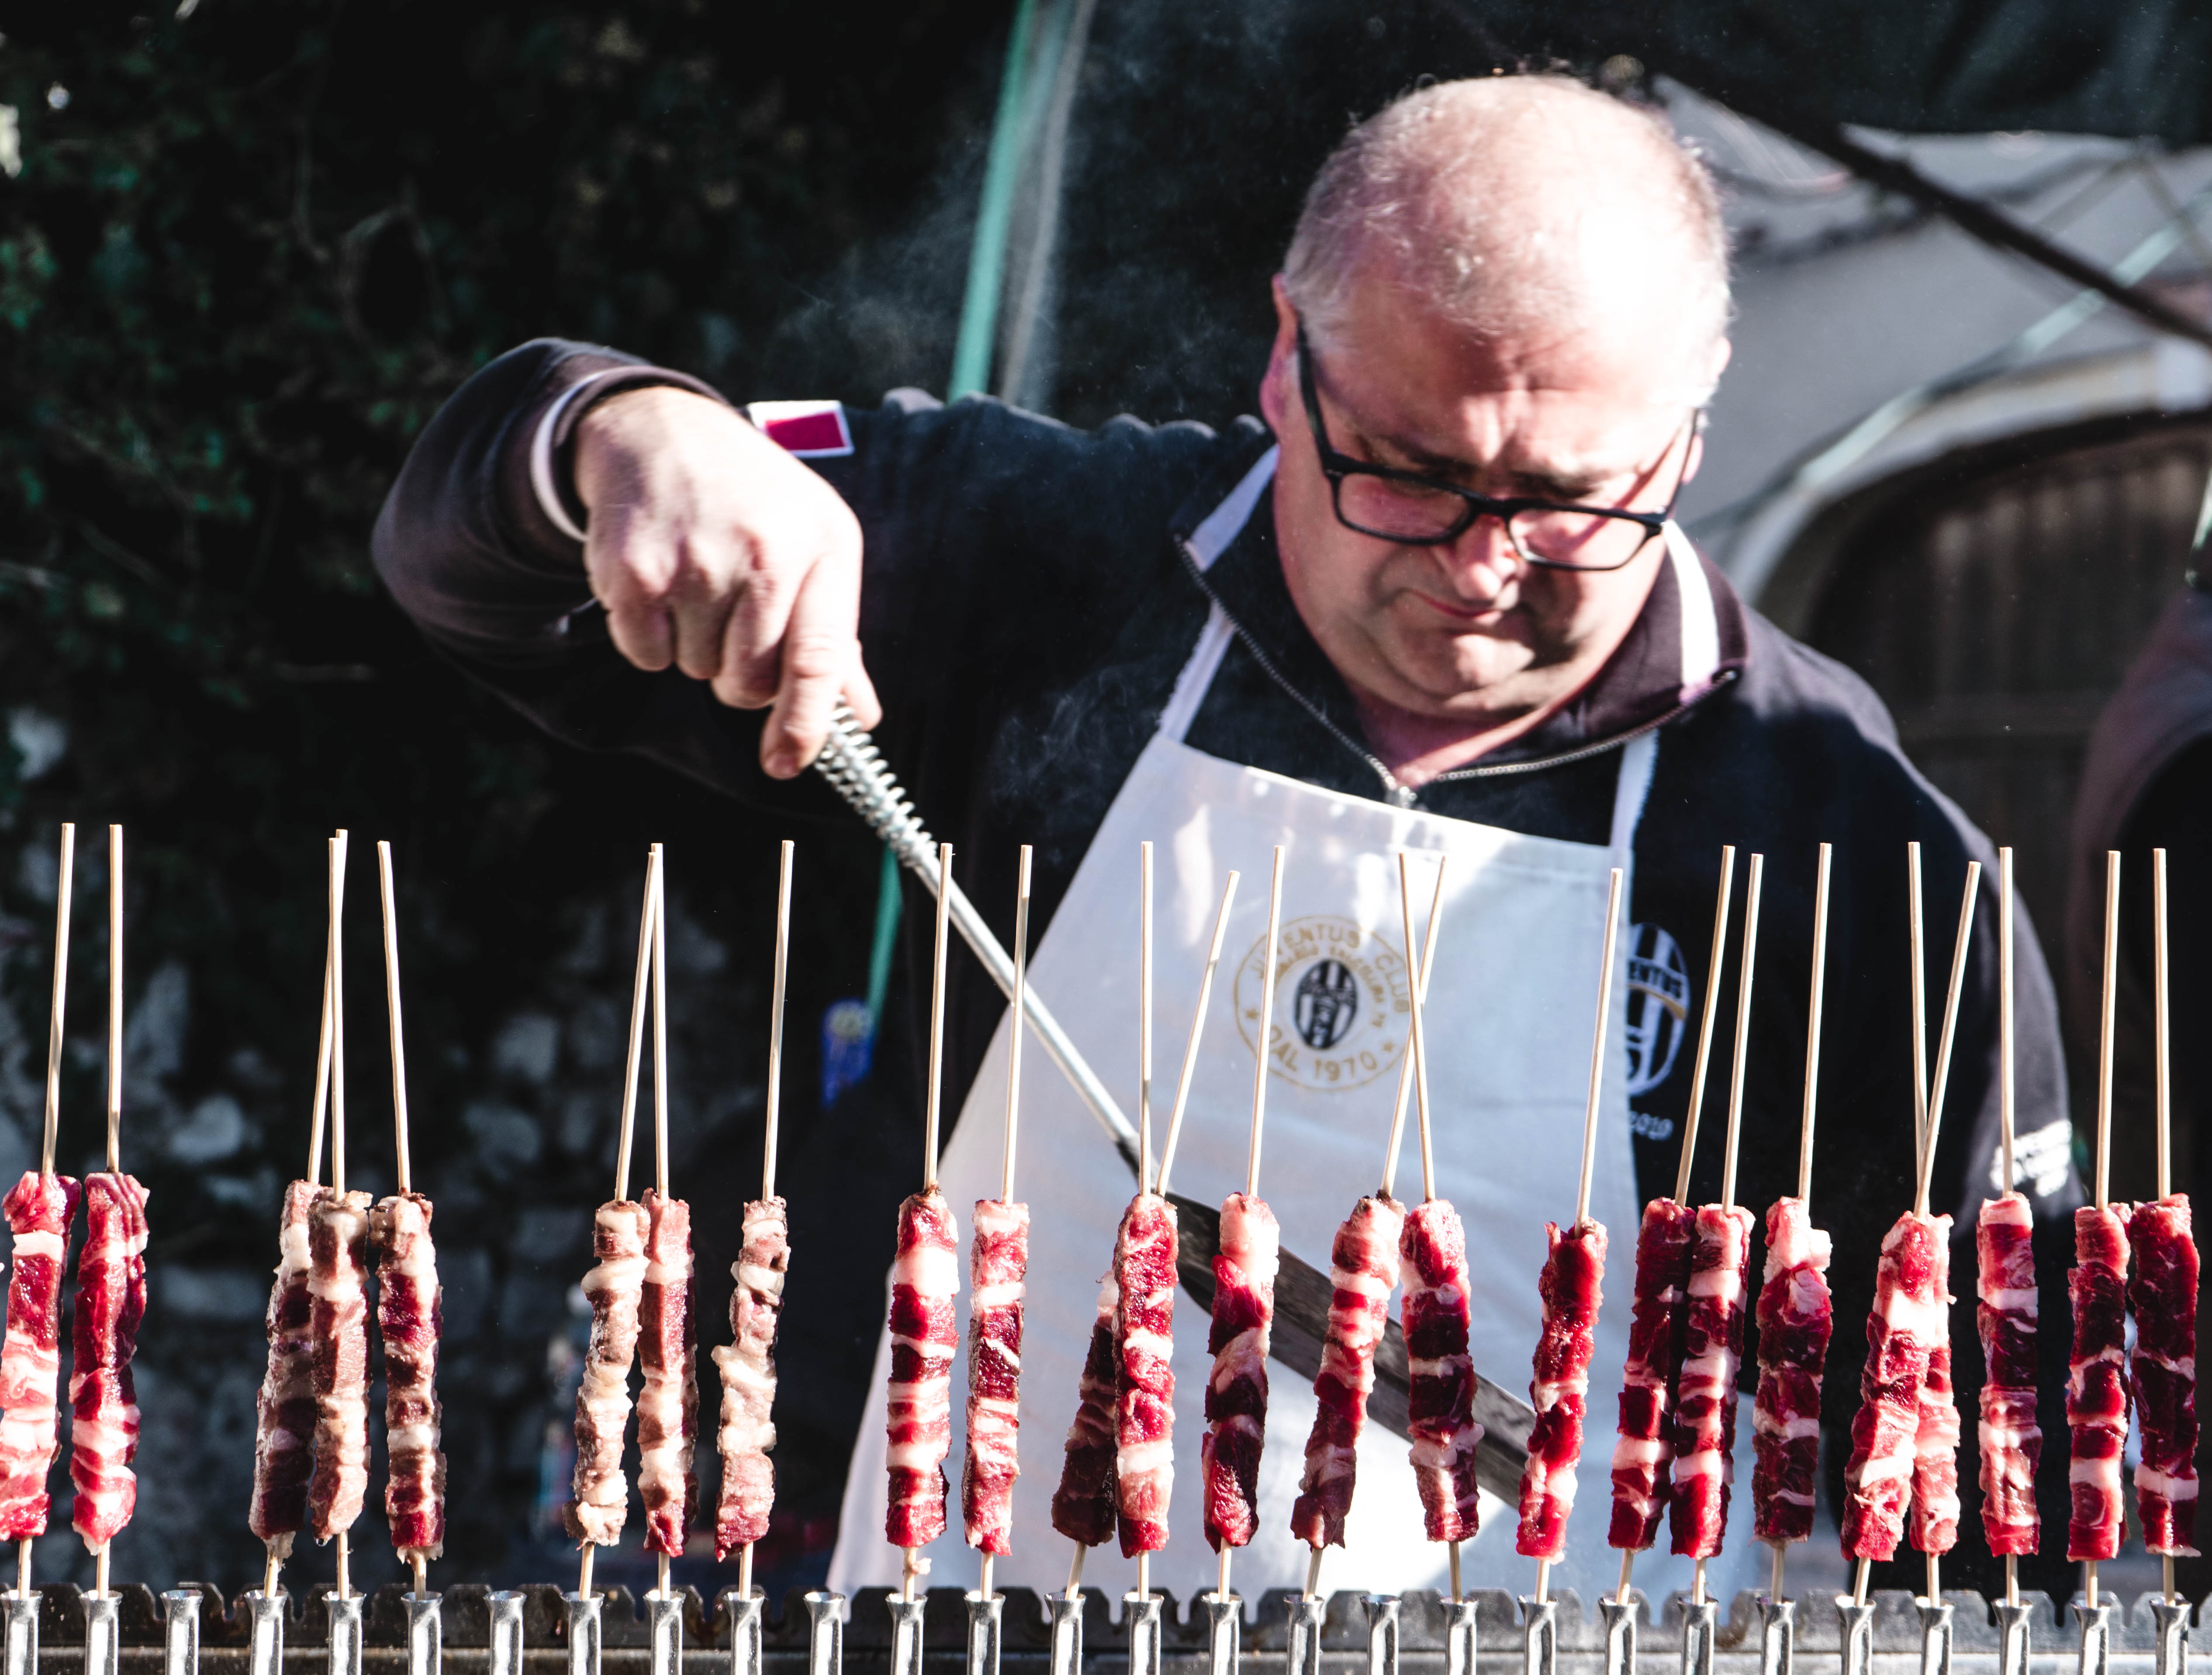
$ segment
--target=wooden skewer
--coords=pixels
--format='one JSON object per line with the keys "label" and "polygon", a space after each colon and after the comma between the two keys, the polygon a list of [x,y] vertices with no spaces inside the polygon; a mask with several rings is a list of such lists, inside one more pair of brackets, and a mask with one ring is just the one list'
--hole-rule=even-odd
{"label": "wooden skewer", "polygon": [[2118,850],[2107,852],[2106,911],[2099,1045],[2099,1078],[2094,1163],[2094,1202],[2100,1211],[2109,1205],[2109,1138],[2113,1076],[2114,1022],[2116,1000],[2121,858]]}
{"label": "wooden skewer", "polygon": [[[1022,1047],[1026,1029],[1024,1005],[1029,917],[1032,884],[1033,847],[1024,844],[1019,848],[1014,949],[1014,991],[1009,1013],[1009,1045],[1002,1173],[1001,1202],[1012,1203],[1016,1167]],[[993,1556],[986,1553],[983,1563],[988,1568]],[[988,1598],[988,1585],[982,1590]]]}
{"label": "wooden skewer", "polygon": [[61,826],[60,854],[58,877],[54,965],[40,1171],[42,1178],[52,1177],[57,1140],[61,1063],[64,1039],[73,876],[75,823],[66,822]]}
{"label": "wooden skewer", "polygon": [[1070,1599],[1079,1599],[1084,1564],[1087,1549],[1084,1544],[1076,1543],[1074,1548],[1066,1593]]}
{"label": "wooden skewer", "polygon": [[[2156,1142],[2156,1184],[2158,1197],[2164,1200],[2171,1193],[2171,1122],[2169,1062],[2168,911],[2166,849],[2160,847],[2153,850],[2154,1071]],[[2161,1590],[2168,1605],[2176,1603],[2174,1555],[2161,1553]]]}
{"label": "wooden skewer", "polygon": [[[1809,1217],[1809,1197],[1813,1161],[1818,1075],[1824,1000],[1825,972],[1832,846],[1824,841],[1819,847],[1812,974],[1808,1005],[1808,1027],[1796,1194]],[[1782,1549],[1777,1546],[1777,1587],[1778,1590]]]}
{"label": "wooden skewer", "polygon": [[[2014,886],[2012,848],[2006,847],[1998,851],[2000,902],[1999,1018],[2000,1035],[2001,1194],[2014,1190],[2014,1131],[2015,1083],[2014,1035]],[[2016,1569],[2011,1555],[2007,1555],[2008,1575]]]}
{"label": "wooden skewer", "polygon": [[[1423,1021],[1423,994],[1426,983],[1415,980],[1410,998],[1411,1051],[1417,1107],[1424,1202],[1436,1198]],[[1414,960],[1414,932],[1408,854],[1401,850],[1398,857],[1401,878],[1401,921],[1409,962]],[[1419,956],[1416,969],[1425,978],[1433,949],[1435,925],[1432,908],[1429,944]],[[1442,881],[1440,875],[1435,895],[1435,908],[1441,908]]]}
{"label": "wooden skewer", "polygon": [[1926,1568],[1926,1602],[1931,1605],[1942,1603],[1942,1593],[1940,1576],[1940,1556],[1934,1552],[1925,1554]]}
{"label": "wooden skewer", "polygon": [[649,852],[647,872],[644,887],[624,1080],[617,1156],[614,1180],[614,1195],[617,1202],[627,1202],[633,1150],[634,1122],[643,1042],[656,911],[656,890],[661,857],[657,844]]}
{"label": "wooden skewer", "polygon": [[[1202,1031],[1218,962],[1224,945],[1231,907],[1240,882],[1240,873],[1231,870],[1227,877],[1201,980],[1161,1160],[1158,1189],[1162,1195],[1167,1194],[1172,1164],[1176,1157],[1195,1069]],[[1252,1166],[1248,1159],[1248,1174]]]}
{"label": "wooden skewer", "polygon": [[1928,1097],[1927,1117],[1915,1203],[1915,1214],[1928,1214],[1941,1114],[1955,1035],[1981,866],[1979,861],[1972,861],[1967,866],[1933,1083]]}
{"label": "wooden skewer", "polygon": [[340,1530],[336,1538],[336,1573],[335,1591],[341,1600],[351,1598],[349,1578],[349,1532]]}
{"label": "wooden skewer", "polygon": [[1448,1543],[1448,1564],[1451,1602],[1457,1603],[1462,1597],[1460,1546],[1458,1540]]}
{"label": "wooden skewer", "polygon": [[592,1576],[595,1548],[592,1543],[586,1541],[582,1544],[577,1592],[580,1598],[588,1599],[592,1597]]}
{"label": "wooden skewer", "polygon": [[979,1585],[979,1594],[987,1600],[994,1597],[994,1557],[987,1551],[981,1555]]}
{"label": "wooden skewer", "polygon": [[936,1192],[939,1168],[939,1142],[947,950],[949,925],[948,908],[953,849],[951,844],[939,845],[939,885],[937,899],[926,1112],[924,1193]]}
{"label": "wooden skewer", "polygon": [[[783,1029],[794,844],[787,839],[781,844],[778,896],[771,1001],[771,1028],[766,1096],[762,1193],[764,1201],[774,1199],[779,1125]],[[747,1543],[742,1563],[749,1563],[751,1543]]]}
{"label": "wooden skewer", "polygon": [[1728,916],[1731,898],[1735,851],[1733,846],[1723,846],[1705,1003],[1693,1067],[1692,1089],[1684,1127],[1674,1196],[1676,1202],[1688,1201],[1691,1173],[1706,1081],[1726,950],[1725,939]]}
{"label": "wooden skewer", "polygon": [[334,990],[337,975],[338,945],[348,832],[340,828],[328,842],[328,898],[330,906],[316,1080],[306,1180],[311,1186],[319,1186],[322,1178],[322,1156],[331,1079],[331,1070],[336,1047],[337,1011]]}
{"label": "wooden skewer", "polygon": [[1615,1604],[1626,1604],[1630,1598],[1636,1549],[1629,1548],[1622,1551],[1620,1572],[1616,1591]]}
{"label": "wooden skewer", "polygon": [[1148,1551],[1141,1551],[1136,1555],[1136,1573],[1135,1593],[1139,1599],[1150,1599],[1149,1578],[1149,1565],[1151,1555]]}
{"label": "wooden skewer", "polygon": [[2008,1554],[2005,1557],[2005,1575],[2006,1604],[2015,1606],[2019,1604],[2016,1556]]}
{"label": "wooden skewer", "polygon": [[[1411,1004],[1416,1007],[1425,1004],[1441,912],[1447,856],[1438,854],[1438,869],[1425,932],[1418,957],[1409,942],[1407,952],[1412,987]],[[1409,1041],[1408,1051],[1401,1058],[1396,1096],[1381,1188],[1381,1196],[1391,1198],[1411,1093],[1415,1064]]]}
{"label": "wooden skewer", "polygon": [[411,1175],[409,1114],[406,1095],[400,984],[391,845],[381,840],[377,845],[392,1060],[396,1166],[398,1193],[403,1196],[411,1193]]}
{"label": "wooden skewer", "polygon": [[653,971],[652,1016],[654,1058],[655,1191],[663,1202],[670,1197],[665,984],[665,863],[664,847],[656,842],[653,847]]}
{"label": "wooden skewer", "polygon": [[271,1599],[276,1597],[280,1563],[274,1544],[270,1543],[267,1550],[262,1596],[264,1599]]}
{"label": "wooden skewer", "polygon": [[413,1575],[413,1595],[419,1600],[427,1597],[427,1557],[422,1550],[410,1550],[408,1556]]}
{"label": "wooden skewer", "polygon": [[1912,1065],[1915,1089],[1916,1179],[1923,1162],[1928,1116],[1928,1074],[1926,1046],[1925,967],[1921,845],[1916,841],[1908,844],[1908,894]]}
{"label": "wooden skewer", "polygon": [[93,1593],[94,1597],[105,1599],[110,1596],[110,1560],[109,1544],[104,1543],[94,1552],[95,1575]]}
{"label": "wooden skewer", "polygon": [[2086,1599],[2088,1608],[2094,1611],[2099,1604],[2099,1584],[2098,1561],[2091,1559],[2086,1562]]}
{"label": "wooden skewer", "polygon": [[1863,1605],[1866,1603],[1871,1561],[1863,1557],[1856,1563],[1852,1598],[1855,1605]]}
{"label": "wooden skewer", "polygon": [[1623,869],[1611,868],[1596,1017],[1592,1049],[1575,1227],[1588,1223],[1595,1155],[1595,1138],[1608,1029],[1617,934],[1624,883]]}
{"label": "wooden skewer", "polygon": [[343,932],[343,877],[349,837],[342,828],[336,841],[331,907],[330,985],[331,988],[331,1056],[330,1089],[331,1177],[333,1192],[342,1197],[345,1192],[345,1083]]}
{"label": "wooden skewer", "polygon": [[[107,1141],[106,1168],[111,1174],[120,1174],[119,1144],[123,1074],[122,1047],[124,1009],[123,872],[124,834],[120,824],[109,825],[109,992]],[[100,1557],[104,1564],[107,1551],[103,1544]]]}
{"label": "wooden skewer", "polygon": [[667,1553],[656,1554],[657,1563],[657,1576],[656,1591],[659,1597],[665,1599],[671,1597],[671,1561]]}
{"label": "wooden skewer", "polygon": [[19,1541],[18,1556],[17,1598],[27,1598],[31,1593],[33,1538],[27,1537]]}
{"label": "wooden skewer", "polygon": [[1551,1561],[1547,1559],[1540,1559],[1537,1567],[1534,1598],[1537,1605],[1541,1605],[1548,1601],[1548,1580]]}
{"label": "wooden skewer", "polygon": [[1273,1010],[1279,952],[1284,848],[1277,844],[1273,854],[1267,938],[1262,954],[1261,1001],[1256,1034],[1255,1083],[1248,1158],[1247,1195],[1257,1197],[1267,1083],[1271,1056]]}
{"label": "wooden skewer", "polygon": [[1769,1598],[1778,1603],[1784,1599],[1784,1578],[1785,1559],[1788,1544],[1778,1541],[1771,1545],[1771,1559]]}
{"label": "wooden skewer", "polygon": [[2156,1187],[2161,1200],[2172,1193],[2169,1035],[2166,852],[2161,847],[2153,850],[2154,938],[2154,1101],[2156,1144]]}
{"label": "wooden skewer", "polygon": [[1722,1201],[1725,1207],[1734,1207],[1742,1101],[1755,971],[1758,924],[1763,877],[1763,854],[1755,852],[1751,857],[1747,892],[1731,1084],[1725,1136]]}
{"label": "wooden skewer", "polygon": [[1153,847],[1150,841],[1140,843],[1139,972],[1139,1084],[1138,1113],[1139,1163],[1139,1196],[1151,1194],[1153,1182],[1151,1113],[1152,1071]]}
{"label": "wooden skewer", "polygon": [[753,1595],[752,1571],[753,1568],[753,1544],[748,1541],[740,1551],[738,1590],[741,1598],[750,1599]]}
{"label": "wooden skewer", "polygon": [[1216,1599],[1226,1599],[1230,1593],[1231,1557],[1236,1549],[1225,1541],[1218,1550]]}
{"label": "wooden skewer", "polygon": [[1309,1599],[1317,1597],[1318,1586],[1325,1547],[1316,1545],[1310,1549],[1304,1596]]}
{"label": "wooden skewer", "polygon": [[1699,1557],[1693,1563],[1692,1596],[1693,1604],[1704,1605],[1707,1598],[1706,1576],[1706,1560]]}

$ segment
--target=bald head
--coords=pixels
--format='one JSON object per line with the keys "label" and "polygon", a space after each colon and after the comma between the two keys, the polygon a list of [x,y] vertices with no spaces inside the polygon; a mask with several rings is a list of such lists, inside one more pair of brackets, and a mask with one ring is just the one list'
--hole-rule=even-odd
{"label": "bald head", "polygon": [[1322,346],[1335,341],[1359,293],[1376,285],[1485,340],[1580,339],[1596,353],[1629,346],[1679,373],[1679,398],[1701,405],[1717,374],[1729,311],[1726,239],[1717,195],[1705,167],[1677,141],[1661,118],[1560,76],[1525,76],[1443,82],[1406,96],[1355,128],[1324,165],[1310,191],[1285,264],[1285,284],[1310,334]]}

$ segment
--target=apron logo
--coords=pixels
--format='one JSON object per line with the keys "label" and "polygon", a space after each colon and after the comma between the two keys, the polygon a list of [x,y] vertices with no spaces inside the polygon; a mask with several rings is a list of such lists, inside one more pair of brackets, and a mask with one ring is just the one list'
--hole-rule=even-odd
{"label": "apron logo", "polygon": [[[1296,919],[1282,926],[1276,974],[1275,1014],[1268,1031],[1271,1071],[1296,1085],[1321,1091],[1358,1088],[1395,1069],[1410,1045],[1410,992],[1405,960],[1395,947],[1350,919],[1324,914]],[[1255,940],[1236,971],[1233,996],[1239,1032],[1249,1049],[1259,1036],[1264,936]]]}
{"label": "apron logo", "polygon": [[1627,1093],[1632,1098],[1657,1088],[1668,1079],[1687,1031],[1690,986],[1685,960],[1674,938],[1656,924],[1633,925],[1628,956],[1628,988],[1626,1000]]}

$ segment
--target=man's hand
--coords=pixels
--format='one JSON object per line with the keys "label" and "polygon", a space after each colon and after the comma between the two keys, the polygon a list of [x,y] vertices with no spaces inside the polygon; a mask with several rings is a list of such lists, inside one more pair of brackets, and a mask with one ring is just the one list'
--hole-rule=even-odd
{"label": "man's hand", "polygon": [[743,709],[774,706],[762,733],[763,768],[777,779],[797,776],[820,750],[839,696],[872,728],[882,714],[857,641],[862,545],[859,524],[842,500],[820,478],[729,409],[689,391],[659,386],[620,393],[591,408],[576,432],[575,489],[590,513],[585,561],[593,593],[606,610],[615,646],[637,667],[657,671],[673,663],[687,675],[709,682],[720,701]]}

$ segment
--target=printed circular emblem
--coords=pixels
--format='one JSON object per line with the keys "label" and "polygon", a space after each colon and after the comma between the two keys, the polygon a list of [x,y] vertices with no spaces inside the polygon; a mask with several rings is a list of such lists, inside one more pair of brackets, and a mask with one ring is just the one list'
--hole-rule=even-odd
{"label": "printed circular emblem", "polygon": [[1628,988],[1626,1000],[1627,1093],[1632,1098],[1661,1086],[1670,1073],[1687,1030],[1690,988],[1686,965],[1676,941],[1662,927],[1653,925],[1633,925],[1628,956]]}
{"label": "printed circular emblem", "polygon": [[[1395,1069],[1407,1048],[1411,1018],[1406,962],[1395,946],[1348,919],[1324,914],[1296,919],[1282,926],[1270,1041],[1272,1072],[1299,1086],[1325,1090],[1357,1089]],[[1263,938],[1255,940],[1236,970],[1233,994],[1238,1029],[1249,1050],[1257,1038],[1263,976]]]}

